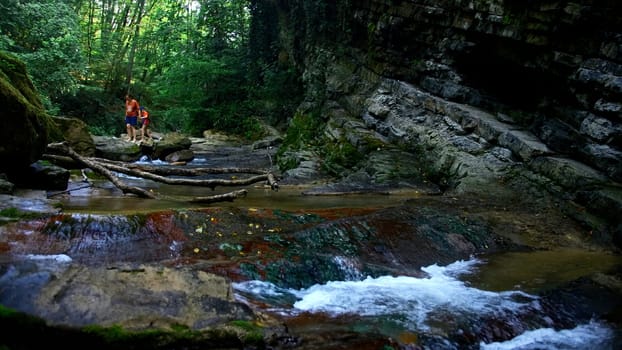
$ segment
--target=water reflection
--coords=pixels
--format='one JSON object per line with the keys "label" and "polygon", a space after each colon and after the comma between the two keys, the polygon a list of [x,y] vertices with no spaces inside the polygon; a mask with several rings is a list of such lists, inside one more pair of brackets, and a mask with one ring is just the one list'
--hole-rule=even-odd
{"label": "water reflection", "polygon": [[[356,194],[337,196],[311,196],[302,194],[308,187],[296,186],[281,186],[277,192],[265,185],[219,188],[213,190],[204,187],[190,186],[168,185],[142,181],[138,184],[132,184],[132,180],[124,179],[131,186],[141,185],[140,187],[159,193],[159,199],[145,199],[130,195],[124,195],[120,190],[104,184],[89,188],[72,191],[70,195],[59,198],[64,212],[116,213],[121,212],[144,211],[152,211],[168,209],[198,208],[209,206],[228,206],[294,210],[312,208],[316,209],[331,208],[383,208],[403,204],[406,200],[411,199],[419,195],[416,191],[396,191],[388,195],[384,194]],[[246,197],[236,199],[232,202],[221,202],[210,204],[191,203],[187,201],[191,198],[211,196],[237,190],[243,188],[248,191]]]}

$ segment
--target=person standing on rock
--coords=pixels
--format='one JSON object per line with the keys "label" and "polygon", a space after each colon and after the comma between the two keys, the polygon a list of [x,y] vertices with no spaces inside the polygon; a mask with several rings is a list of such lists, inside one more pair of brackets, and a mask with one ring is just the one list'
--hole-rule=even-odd
{"label": "person standing on rock", "polygon": [[136,142],[136,127],[140,109],[139,103],[132,95],[128,93],[125,97],[125,120],[127,133],[128,137],[126,141]]}
{"label": "person standing on rock", "polygon": [[139,110],[140,110],[140,119],[142,124],[141,129],[141,141],[145,141],[147,139],[151,139],[152,137],[151,133],[148,128],[150,123],[149,113],[142,105]]}

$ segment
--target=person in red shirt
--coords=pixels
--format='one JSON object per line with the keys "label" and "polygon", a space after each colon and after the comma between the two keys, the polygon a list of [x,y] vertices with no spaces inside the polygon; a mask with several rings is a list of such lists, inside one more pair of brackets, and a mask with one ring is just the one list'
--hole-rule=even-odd
{"label": "person in red shirt", "polygon": [[139,113],[140,106],[136,99],[134,99],[132,95],[128,93],[125,97],[125,108],[126,106],[125,118],[126,128],[128,137],[126,141],[136,142],[136,132],[135,128],[137,124]]}
{"label": "person in red shirt", "polygon": [[147,139],[151,139],[152,137],[151,133],[148,128],[150,123],[149,113],[142,105],[139,110],[140,110],[140,119],[142,123],[141,130],[141,141],[143,141]]}

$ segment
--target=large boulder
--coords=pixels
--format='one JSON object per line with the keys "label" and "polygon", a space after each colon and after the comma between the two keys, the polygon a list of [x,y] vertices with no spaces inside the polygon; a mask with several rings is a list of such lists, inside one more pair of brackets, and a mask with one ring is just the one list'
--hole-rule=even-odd
{"label": "large boulder", "polygon": [[92,135],[96,147],[95,156],[115,161],[134,162],[140,159],[141,155],[141,149],[136,143],[128,142],[120,138],[109,136],[98,136]]}
{"label": "large boulder", "polygon": [[178,133],[168,133],[156,144],[151,158],[155,159],[166,160],[167,156],[175,152],[189,149],[192,145],[192,141],[185,135]]}
{"label": "large boulder", "polygon": [[78,118],[56,117],[52,117],[53,122],[57,128],[53,128],[53,130],[58,129],[59,136],[52,137],[51,141],[67,141],[70,147],[79,154],[88,157],[96,156],[96,148],[95,143],[86,123]]}
{"label": "large boulder", "polygon": [[25,64],[18,59],[0,51],[0,106],[3,106],[0,110],[0,173],[7,173],[11,178],[11,174],[17,174],[34,162],[44,153],[48,140],[48,127],[50,121],[31,81],[28,76]]}

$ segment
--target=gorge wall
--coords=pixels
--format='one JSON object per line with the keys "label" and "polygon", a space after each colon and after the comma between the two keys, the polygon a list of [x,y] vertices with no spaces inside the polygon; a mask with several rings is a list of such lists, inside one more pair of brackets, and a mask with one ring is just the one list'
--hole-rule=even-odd
{"label": "gorge wall", "polygon": [[[622,205],[622,2],[610,0],[575,1],[461,0],[391,0],[333,1],[277,0],[263,5],[278,15],[280,53],[277,58],[298,68],[302,75],[306,93],[301,111],[318,110],[326,124],[324,137],[335,142],[347,142],[366,155],[360,163],[351,169],[354,173],[363,171],[374,180],[384,180],[401,171],[386,166],[406,168],[406,160],[415,159],[431,179],[449,191],[494,193],[501,188],[530,192],[536,196],[551,195],[560,200],[569,213],[618,243],[622,242],[622,226],[618,223]],[[416,176],[402,172],[401,177]],[[382,166],[372,163],[381,159]]]}

